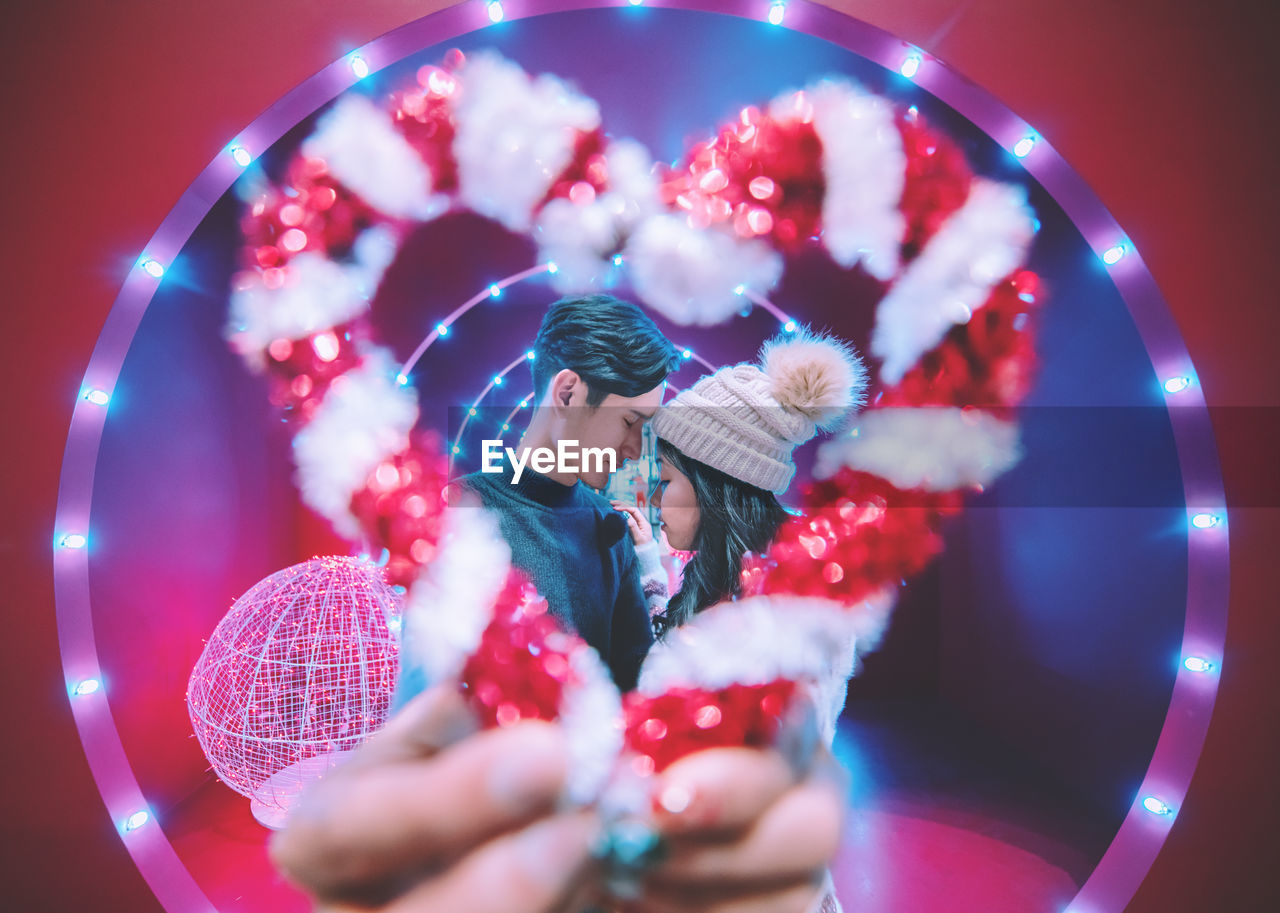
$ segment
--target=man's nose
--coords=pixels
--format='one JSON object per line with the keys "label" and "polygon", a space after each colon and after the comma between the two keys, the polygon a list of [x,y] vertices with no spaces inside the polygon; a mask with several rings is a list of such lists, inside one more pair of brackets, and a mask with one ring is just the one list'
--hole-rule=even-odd
{"label": "man's nose", "polygon": [[628,433],[623,443],[620,453],[623,461],[634,459],[638,459],[642,451],[641,440],[641,432],[633,428]]}

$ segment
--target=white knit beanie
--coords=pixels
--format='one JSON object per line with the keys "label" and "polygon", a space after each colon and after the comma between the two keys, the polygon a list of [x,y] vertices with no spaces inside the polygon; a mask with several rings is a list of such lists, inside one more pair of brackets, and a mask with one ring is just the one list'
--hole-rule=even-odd
{"label": "white knit beanie", "polygon": [[778,494],[785,492],[796,470],[791,455],[794,447],[811,439],[820,428],[828,431],[863,403],[867,381],[866,366],[848,343],[802,329],[770,340],[762,347],[758,364],[740,364],[719,369],[682,392],[658,411],[652,422],[655,433],[688,456],[754,486]]}

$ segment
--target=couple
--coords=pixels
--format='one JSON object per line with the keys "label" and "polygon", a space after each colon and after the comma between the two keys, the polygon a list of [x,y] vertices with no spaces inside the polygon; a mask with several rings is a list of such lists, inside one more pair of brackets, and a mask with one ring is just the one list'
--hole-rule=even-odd
{"label": "couple", "polygon": [[[529,576],[555,616],[600,652],[621,690],[631,690],[654,638],[714,604],[737,597],[744,554],[765,551],[788,514],[778,499],[795,475],[792,448],[841,420],[857,405],[866,373],[847,345],[801,331],[765,343],[759,365],[741,364],[720,369],[661,406],[667,375],[681,363],[680,354],[638,307],[607,295],[559,300],[548,309],[532,350],[535,410],[519,447],[526,458],[463,477],[461,484],[497,515],[515,565]],[[615,451],[618,465],[641,456],[643,424],[651,420],[657,436],[662,477],[652,496],[670,547],[697,553],[684,569],[683,586],[668,602],[658,546],[642,510],[595,494],[608,485],[609,471],[600,464],[539,473],[526,468],[528,453],[560,451],[566,443],[585,453],[599,449]]]}
{"label": "couple", "polygon": [[[515,565],[527,573],[556,616],[598,650],[621,689],[631,689],[655,637],[737,593],[744,553],[764,550],[787,514],[777,499],[795,474],[790,451],[856,406],[865,374],[848,347],[804,332],[766,345],[761,364],[723,368],[661,406],[666,377],[681,361],[675,349],[637,306],[606,296],[586,296],[553,303],[534,343],[535,410],[520,446],[526,452],[576,440],[579,448],[612,448],[620,464],[641,455],[643,424],[653,419],[663,469],[653,499],[671,547],[697,552],[685,568],[682,587],[668,602],[656,544],[640,511],[596,495],[610,480],[605,469],[476,472],[459,481],[497,515]],[[598,900],[600,824],[592,811],[562,807],[568,750],[559,727],[533,720],[482,732],[454,687],[437,686],[408,701],[381,731],[309,793],[270,848],[279,867],[329,911],[577,913]],[[640,895],[615,907],[630,913],[805,913],[837,909],[825,872],[838,844],[844,803],[844,774],[829,755],[799,771],[778,752],[727,747],[702,751],[677,762],[654,779],[652,828],[662,837],[663,857],[644,871]]]}

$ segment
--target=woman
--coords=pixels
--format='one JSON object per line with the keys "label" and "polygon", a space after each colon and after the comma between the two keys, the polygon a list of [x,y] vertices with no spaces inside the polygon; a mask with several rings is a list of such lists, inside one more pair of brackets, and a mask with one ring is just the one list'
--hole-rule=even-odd
{"label": "woman", "polygon": [[764,552],[789,514],[778,499],[794,478],[793,448],[838,425],[862,403],[867,371],[848,344],[804,329],[766,342],[758,364],[743,364],[722,368],[665,404],[653,420],[661,463],[661,478],[651,497],[662,516],[661,527],[671,548],[696,552],[685,568],[681,589],[668,600],[659,549],[646,518],[638,508],[615,500],[614,506],[624,512],[638,553],[657,635],[685,623],[702,610],[740,595],[742,562],[747,552]]}
{"label": "woman", "polygon": [[[867,371],[847,343],[803,331],[765,343],[759,364],[742,364],[720,369],[675,397],[653,419],[662,474],[650,502],[660,509],[661,527],[671,548],[695,552],[685,567],[681,587],[669,600],[657,542],[643,513],[633,506],[613,501],[615,507],[625,512],[639,558],[655,630],[659,638],[703,610],[740,595],[742,563],[747,552],[764,552],[789,514],[777,497],[786,491],[795,473],[792,450],[822,430],[834,428],[862,402]],[[840,907],[828,878],[812,909],[820,913],[838,913]],[[831,735],[840,707],[828,700],[823,730]],[[822,684],[823,692],[838,684],[839,704],[843,704],[844,670],[832,669],[839,682]]]}

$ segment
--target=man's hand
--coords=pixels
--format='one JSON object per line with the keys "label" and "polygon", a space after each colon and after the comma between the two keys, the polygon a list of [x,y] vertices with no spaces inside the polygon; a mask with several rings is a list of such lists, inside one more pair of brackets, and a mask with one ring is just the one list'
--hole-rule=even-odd
{"label": "man's hand", "polygon": [[587,879],[591,842],[597,828],[594,812],[552,814],[564,786],[566,759],[562,730],[538,721],[480,733],[462,699],[453,689],[441,687],[420,694],[347,761],[307,792],[271,845],[271,856],[283,873],[327,911],[447,913],[464,910],[486,913],[548,913],[577,907],[569,899]]}

